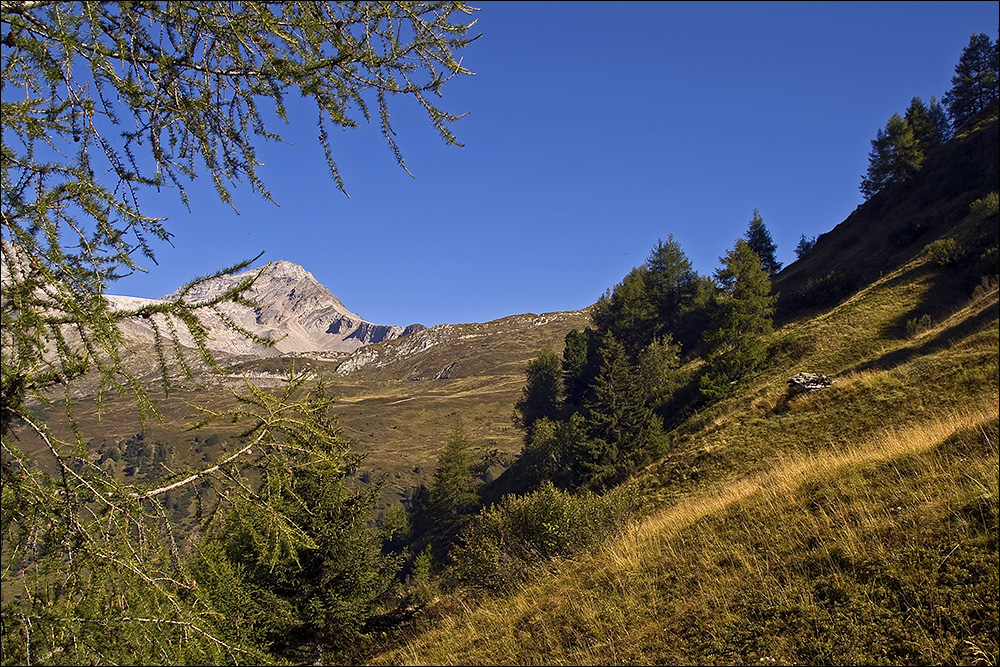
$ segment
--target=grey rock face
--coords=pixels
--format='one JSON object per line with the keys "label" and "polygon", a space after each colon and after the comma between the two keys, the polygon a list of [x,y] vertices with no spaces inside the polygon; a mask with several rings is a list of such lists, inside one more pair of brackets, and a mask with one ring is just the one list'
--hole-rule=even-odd
{"label": "grey rock face", "polygon": [[[185,298],[190,304],[204,301],[245,279],[248,274],[261,273],[246,293],[247,299],[259,305],[254,310],[237,304],[224,304],[220,309],[238,325],[254,333],[278,341],[270,350],[228,330],[216,316],[206,316],[211,329],[210,349],[231,354],[268,354],[294,352],[352,352],[368,344],[394,339],[425,328],[420,325],[406,327],[374,324],[347,310],[341,301],[301,266],[287,261],[277,261],[261,269],[211,280],[188,292]],[[125,297],[109,297],[114,302],[136,301]],[[179,297],[179,291],[162,298],[168,301]],[[132,335],[143,336],[142,332],[133,327]]]}

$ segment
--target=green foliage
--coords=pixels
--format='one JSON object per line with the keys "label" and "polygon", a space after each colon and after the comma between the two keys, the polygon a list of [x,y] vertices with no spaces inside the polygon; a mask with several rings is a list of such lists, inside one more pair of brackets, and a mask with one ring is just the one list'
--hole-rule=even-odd
{"label": "green foliage", "polygon": [[914,135],[914,129],[898,114],[894,114],[887,123],[885,130],[878,130],[876,138],[871,141],[872,148],[869,154],[869,165],[867,173],[862,180],[860,188],[865,199],[869,199],[890,184],[902,182],[912,177],[921,167],[925,156]]}
{"label": "green foliage", "polygon": [[631,488],[621,487],[603,496],[588,492],[576,494],[560,490],[550,483],[544,483],[539,489],[522,496],[507,496],[497,505],[482,511],[462,536],[462,541],[451,553],[452,567],[457,580],[470,586],[498,590],[510,590],[527,578],[535,567],[551,559],[576,555],[596,546],[608,538],[617,534],[632,520],[638,517],[639,500]]}
{"label": "green foliage", "polygon": [[538,421],[530,439],[526,442],[516,466],[511,474],[517,474],[526,489],[534,489],[547,480],[562,488],[575,488],[579,483],[579,474],[576,461],[581,445],[586,439],[585,420],[581,414],[574,412],[567,419],[554,421],[544,418]]}
{"label": "green foliage", "polygon": [[969,43],[965,48],[955,69],[955,74],[952,78],[952,88],[944,95],[943,100],[955,128],[960,129],[997,99],[1000,82],[1000,59],[998,59],[998,46],[984,33],[970,35]]}
{"label": "green foliage", "polygon": [[[4,47],[0,181],[2,192],[3,299],[0,305],[0,432],[2,446],[3,662],[130,663],[226,663],[267,661],[269,656],[241,645],[284,627],[285,612],[276,607],[273,619],[264,619],[246,600],[275,589],[260,577],[272,566],[291,582],[298,567],[318,572],[315,587],[328,584],[314,559],[330,559],[343,531],[358,530],[356,554],[366,553],[366,495],[338,496],[333,481],[303,481],[319,469],[340,480],[349,457],[325,414],[330,402],[294,377],[277,396],[249,386],[238,411],[224,416],[245,426],[241,443],[201,469],[165,472],[166,480],[142,473],[127,484],[95,461],[73,416],[73,381],[85,373],[96,380],[99,412],[107,392],[131,393],[141,420],[158,413],[125,347],[120,325],[133,319],[147,322],[158,336],[154,353],[164,391],[172,389],[172,375],[192,376],[195,363],[215,368],[202,319],[227,302],[253,307],[244,297],[252,276],[205,302],[194,299],[196,286],[216,276],[235,274],[253,262],[241,262],[183,287],[176,300],[114,310],[103,296],[114,281],[153,260],[152,243],[171,239],[163,220],[144,213],[139,201],[145,193],[173,187],[186,204],[185,183],[198,176],[209,176],[221,200],[231,204],[233,184],[244,182],[269,201],[267,189],[257,174],[256,146],[281,139],[263,119],[273,111],[285,122],[287,94],[312,101],[331,178],[344,189],[329,137],[331,130],[370,121],[372,102],[388,146],[405,170],[389,117],[389,97],[407,96],[420,104],[446,143],[458,144],[448,126],[459,117],[435,106],[444,82],[467,73],[455,54],[469,42],[467,25],[453,20],[473,10],[460,3],[396,4],[308,2],[80,3],[4,2],[0,8]],[[230,569],[198,570],[220,582],[246,581],[247,589],[194,585],[181,553],[191,545],[171,541],[178,531],[161,505],[172,493],[196,489],[207,516],[240,516],[251,546]],[[355,599],[304,587],[301,599],[275,592],[299,615],[305,605],[317,629],[354,613],[342,632],[354,632],[377,585],[364,571],[391,572],[385,563],[347,559],[344,568],[355,567]],[[71,443],[56,438],[37,409],[60,384],[75,432]],[[341,503],[340,515],[322,526],[302,511],[299,492]],[[211,609],[242,607],[254,620],[228,627]],[[178,342],[189,335],[195,346],[191,354]],[[342,641],[328,630],[313,629],[329,641]],[[254,338],[224,316],[230,329]],[[14,439],[16,428],[31,446]],[[8,590],[24,591],[8,601]]]}
{"label": "green foliage", "polygon": [[638,362],[638,372],[641,389],[646,395],[649,402],[653,404],[661,402],[666,399],[675,387],[677,371],[680,365],[680,346],[672,341],[672,337],[668,333],[665,337],[656,338],[640,352]]}
{"label": "green foliage", "polygon": [[[251,630],[255,639],[280,654],[293,657],[304,648],[343,649],[358,638],[371,615],[388,590],[399,567],[398,558],[382,555],[383,536],[374,523],[374,507],[382,488],[378,484],[351,486],[349,482],[362,459],[351,454],[334,419],[316,414],[314,425],[288,439],[281,450],[288,451],[286,469],[264,468],[257,495],[240,500],[217,512],[206,528],[208,534],[207,551],[201,551],[200,570],[211,588],[219,592],[230,586],[226,579],[212,580],[220,571],[206,566],[206,557],[218,561],[222,552],[230,570],[222,573],[239,581],[232,589],[263,600],[278,599],[273,617],[264,616]],[[241,629],[220,620],[220,625],[239,637]],[[215,609],[223,619],[229,618],[222,609]],[[319,396],[317,406],[329,405]],[[204,604],[215,605],[211,597]]]}
{"label": "green foliage", "polygon": [[914,338],[920,333],[930,328],[931,324],[931,319],[929,314],[925,314],[918,318],[910,318],[905,324],[905,332],[907,338]]}
{"label": "green foliage", "polygon": [[530,440],[535,423],[539,418],[557,419],[561,403],[563,363],[553,351],[545,351],[528,363],[525,369],[526,380],[520,399],[514,404],[518,423],[525,431],[526,439]]}
{"label": "green foliage", "polygon": [[410,574],[410,583],[412,587],[412,597],[415,603],[419,605],[426,604],[432,600],[436,592],[436,581],[431,577],[434,564],[432,547],[428,545],[414,558]]}
{"label": "green foliage", "polygon": [[815,245],[817,240],[816,237],[809,239],[803,233],[795,249],[797,259],[802,259]]}
{"label": "green foliage", "polygon": [[479,489],[481,482],[478,476],[471,443],[460,428],[456,428],[439,456],[429,492],[430,513],[437,528],[445,533],[454,532],[479,505]]}
{"label": "green foliage", "polygon": [[[595,490],[606,487],[654,456],[662,453],[665,445],[661,422],[650,406],[650,396],[643,384],[639,369],[629,362],[623,345],[608,332],[599,351],[602,359],[601,369],[593,385],[594,398],[586,405],[586,422],[587,440],[578,445],[577,460],[584,483]],[[653,353],[668,357],[669,349]]]}
{"label": "green foliage", "polygon": [[983,198],[978,199],[970,205],[970,212],[974,215],[981,218],[985,218],[989,216],[996,216],[1000,207],[1000,199],[997,192],[993,191]]}
{"label": "green foliage", "polygon": [[563,373],[563,383],[565,391],[565,400],[568,405],[574,407],[582,406],[588,386],[596,372],[596,365],[593,358],[596,352],[596,346],[591,346],[590,339],[596,334],[592,328],[581,332],[575,329],[566,334],[562,361]]}
{"label": "green foliage", "polygon": [[762,266],[770,277],[780,271],[782,264],[776,260],[775,254],[777,249],[770,235],[758,210],[754,209],[752,218],[744,236],[749,246],[758,256]]}
{"label": "green foliage", "polygon": [[[656,337],[669,334],[687,350],[692,350],[698,343],[712,305],[715,287],[710,278],[701,277],[692,270],[690,262],[671,234],[666,242],[659,240],[642,266],[634,268],[623,280],[601,298],[592,310],[592,319],[596,332],[586,340],[588,347],[586,380],[590,382],[596,374],[600,361],[596,353],[602,342],[604,334],[611,332],[624,346],[630,359],[635,362],[640,351]],[[582,338],[574,341],[576,358],[582,361]],[[567,385],[569,396],[576,395]]]}
{"label": "green foliage", "polygon": [[766,359],[767,336],[773,332],[772,315],[776,296],[771,296],[771,283],[757,256],[744,240],[738,239],[734,248],[722,258],[723,266],[716,272],[716,278],[724,290],[719,302],[718,328],[706,333],[706,343],[711,347],[706,361],[706,370],[701,381],[703,394],[711,398],[718,398],[728,393],[733,386],[754,374]]}
{"label": "green foliage", "polygon": [[931,98],[930,107],[925,106],[919,97],[914,97],[904,116],[907,125],[913,129],[914,139],[921,151],[925,154],[944,143],[949,138],[950,129],[947,117],[940,103],[933,97]]}
{"label": "green foliage", "polygon": [[653,294],[646,283],[651,271],[645,266],[632,269],[628,275],[596,304],[593,313],[593,317],[596,328],[602,334],[610,332],[623,346],[627,354],[633,358],[650,341],[658,316]]}
{"label": "green foliage", "polygon": [[664,328],[671,331],[677,327],[683,314],[682,308],[690,302],[693,296],[697,274],[693,270],[691,263],[671,234],[666,242],[658,240],[656,245],[651,251],[645,265],[648,271],[647,281],[651,299],[656,307],[659,320],[659,329]]}
{"label": "green foliage", "polygon": [[924,252],[937,264],[943,266],[951,265],[961,259],[964,254],[963,249],[954,238],[945,238],[932,242],[924,247]]}

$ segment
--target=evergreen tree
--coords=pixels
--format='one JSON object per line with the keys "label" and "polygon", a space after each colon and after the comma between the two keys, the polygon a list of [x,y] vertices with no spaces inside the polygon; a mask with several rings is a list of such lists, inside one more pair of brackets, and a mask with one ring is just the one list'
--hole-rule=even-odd
{"label": "evergreen tree", "polygon": [[771,294],[771,283],[756,254],[743,239],[739,239],[734,248],[722,258],[723,266],[715,273],[722,290],[719,301],[718,327],[706,334],[706,342],[709,346],[705,373],[701,381],[702,393],[716,399],[726,394],[733,385],[753,375],[765,361],[767,346],[766,337],[773,332],[772,313],[777,297]]}
{"label": "evergreen tree", "polygon": [[[322,658],[323,653],[347,650],[360,636],[394,581],[401,559],[382,554],[382,536],[373,522],[374,509],[382,489],[380,484],[352,488],[348,483],[362,457],[348,456],[339,462],[332,459],[297,470],[294,488],[280,484],[273,491],[272,503],[294,530],[295,542],[275,542],[271,537],[274,519],[269,513],[259,511],[253,502],[233,507],[196,560],[194,569],[200,588],[210,593],[202,598],[225,620],[222,628],[239,637],[240,628],[232,620],[245,618],[250,610],[256,620],[252,642],[288,659]],[[246,608],[238,608],[229,600],[239,591],[249,599],[238,603]],[[217,576],[220,566],[233,573],[233,579]],[[210,548],[214,542],[223,548]]]}
{"label": "evergreen tree", "polygon": [[679,317],[682,304],[691,300],[696,275],[689,260],[671,234],[666,242],[659,240],[646,261],[647,275],[647,289],[661,321],[668,330],[672,330]]}
{"label": "evergreen tree", "polygon": [[816,236],[809,240],[803,233],[795,249],[797,259],[800,259],[808,253],[815,245],[816,241]]}
{"label": "evergreen tree", "polygon": [[775,259],[776,247],[771,237],[758,210],[754,209],[752,218],[749,224],[745,237],[749,246],[758,256],[764,269],[770,276],[780,271],[782,264]]}
{"label": "evergreen tree", "polygon": [[680,365],[680,345],[673,342],[672,337],[668,334],[660,338],[656,338],[645,348],[639,353],[638,366],[639,376],[641,389],[651,403],[658,403],[664,400],[674,388],[676,370]]}
{"label": "evergreen tree", "polygon": [[930,122],[933,127],[933,131],[939,145],[948,141],[952,135],[952,128],[946,112],[941,104],[936,98],[931,96],[928,111],[928,115]]}
{"label": "evergreen tree", "polygon": [[588,332],[592,332],[593,330],[582,331],[575,329],[566,334],[563,355],[563,381],[566,403],[575,409],[582,406],[585,393],[593,374],[591,370],[591,356]]}
{"label": "evergreen tree", "polygon": [[592,488],[604,488],[620,478],[624,474],[663,450],[662,422],[652,411],[637,370],[629,361],[625,347],[609,332],[604,337],[600,353],[602,361],[601,369],[593,384],[594,398],[587,405],[586,425],[587,439],[579,445],[578,460],[582,480]]}
{"label": "evergreen tree", "polygon": [[618,285],[598,303],[592,314],[595,327],[602,337],[609,331],[624,346],[629,357],[634,359],[640,350],[651,340],[658,318],[653,296],[647,282],[650,272],[645,266],[633,268]]}
{"label": "evergreen tree", "polygon": [[[21,588],[26,594],[4,602],[0,651],[5,663],[30,662],[44,655],[69,664],[265,662],[269,657],[221,633],[208,603],[192,602],[193,585],[168,537],[175,530],[158,503],[176,490],[207,487],[215,515],[242,497],[268,516],[272,543],[310,549],[289,510],[295,473],[338,458],[320,445],[328,437],[320,414],[330,405],[293,378],[277,396],[249,386],[232,418],[249,425],[239,445],[208,465],[141,488],[125,484],[94,464],[87,447],[88,434],[78,430],[75,442],[60,442],[30,400],[63,386],[66,406],[74,404],[73,379],[88,371],[100,383],[99,396],[119,390],[133,394],[140,418],[156,415],[156,406],[141,381],[146,366],[130,366],[119,324],[144,319],[169,341],[155,352],[165,390],[175,369],[190,373],[192,361],[212,362],[202,318],[223,302],[241,302],[253,279],[244,280],[208,303],[193,303],[194,283],[176,300],[116,311],[102,298],[116,279],[153,260],[152,242],[170,239],[168,227],[139,206],[142,195],[173,187],[187,203],[183,185],[199,175],[208,175],[222,201],[232,203],[231,189],[241,181],[270,199],[257,171],[259,143],[280,138],[265,119],[272,109],[284,121],[288,94],[313,102],[329,169],[338,187],[344,189],[329,137],[332,128],[351,128],[370,119],[369,104],[376,103],[382,132],[399,164],[404,165],[389,116],[391,97],[415,98],[446,142],[458,143],[448,127],[458,117],[439,108],[435,101],[447,79],[467,73],[456,54],[471,40],[463,20],[473,10],[459,3],[418,4],[305,2],[92,3],[0,2],[3,41],[1,161],[3,298],[0,307],[0,437],[3,451],[2,490],[3,589]],[[198,349],[192,360],[170,342],[189,332]],[[24,451],[13,430],[24,429],[43,446]],[[233,274],[250,264],[244,261],[217,274]],[[258,485],[262,475],[275,484],[264,493]]]}
{"label": "evergreen tree", "polygon": [[889,184],[902,182],[913,176],[923,164],[924,156],[915,137],[913,128],[898,114],[894,114],[889,120],[884,131],[880,129],[875,139],[871,141],[872,149],[869,154],[869,167],[866,175],[862,180],[860,189],[865,198],[869,199]]}
{"label": "evergreen tree", "polygon": [[969,43],[964,49],[952,79],[952,88],[943,96],[943,101],[946,106],[954,128],[959,129],[998,98],[998,82],[1000,78],[998,59],[998,46],[984,33],[971,35]]}
{"label": "evergreen tree", "polygon": [[518,424],[525,430],[526,440],[530,440],[535,422],[541,418],[557,419],[560,410],[561,394],[562,362],[556,354],[551,351],[545,351],[528,363],[525,369],[526,380],[520,398],[515,404]]}
{"label": "evergreen tree", "polygon": [[456,427],[438,458],[437,464],[429,491],[429,497],[431,512],[437,533],[446,538],[454,534],[468,516],[476,510],[479,504],[479,489],[482,481],[478,477],[471,444],[461,428]]}
{"label": "evergreen tree", "polygon": [[905,113],[904,118],[908,126],[912,129],[914,138],[920,150],[925,154],[942,143],[942,137],[938,136],[937,128],[932,120],[928,109],[919,97],[914,97]]}

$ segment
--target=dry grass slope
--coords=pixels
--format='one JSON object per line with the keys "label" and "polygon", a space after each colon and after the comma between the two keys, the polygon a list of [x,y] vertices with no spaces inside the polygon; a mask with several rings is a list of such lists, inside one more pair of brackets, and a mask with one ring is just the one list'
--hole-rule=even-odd
{"label": "dry grass slope", "polygon": [[[691,417],[674,430],[671,453],[631,481],[650,501],[649,517],[599,551],[560,563],[512,595],[493,599],[445,596],[429,612],[425,629],[396,639],[371,661],[375,664],[843,664],[958,663],[996,666],[998,617],[998,385],[1000,350],[996,287],[938,302],[942,272],[922,254],[816,319],[791,322],[774,333],[772,367],[753,385]],[[784,380],[802,369],[834,375],[834,387],[811,394],[791,395]],[[903,324],[933,303],[936,315],[921,331],[908,335]]]}

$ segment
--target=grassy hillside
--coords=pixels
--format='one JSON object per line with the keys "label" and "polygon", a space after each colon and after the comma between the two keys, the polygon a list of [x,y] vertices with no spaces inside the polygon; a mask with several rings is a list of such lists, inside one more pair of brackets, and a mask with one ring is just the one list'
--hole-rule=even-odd
{"label": "grassy hillside", "polygon": [[[991,230],[967,218],[971,204],[997,190],[1000,164],[1000,133],[995,109],[985,115],[982,125],[956,137],[929,153],[923,169],[911,180],[889,186],[854,211],[846,220],[818,238],[814,248],[801,259],[789,265],[774,278],[774,290],[781,295],[777,307],[777,320],[783,322],[800,317],[807,312],[819,312],[910,260],[925,245],[943,237],[953,238],[971,255],[968,275],[962,278],[963,289],[971,289],[967,283],[977,281],[989,262],[996,266],[996,229]],[[993,257],[980,258],[991,246]]]}
{"label": "grassy hillside", "polygon": [[[202,376],[195,381],[176,379],[168,397],[158,390],[159,376],[151,369],[147,379],[164,420],[141,423],[131,397],[110,395],[99,412],[91,383],[83,381],[74,390],[74,411],[82,433],[103,435],[93,445],[94,457],[119,456],[141,433],[144,443],[156,443],[145,461],[122,461],[121,469],[138,462],[141,472],[154,476],[163,472],[160,463],[175,469],[215,460],[225,448],[234,446],[241,426],[218,423],[194,433],[184,430],[200,418],[196,404],[220,410],[237,405],[231,388],[240,386],[242,373],[265,386],[275,386],[293,366],[297,372],[309,372],[329,383],[329,394],[339,397],[336,406],[339,421],[355,452],[367,455],[363,467],[374,478],[386,475],[383,504],[397,502],[408,490],[430,480],[439,453],[457,425],[461,427],[477,447],[512,457],[521,447],[522,435],[513,423],[514,403],[520,395],[525,364],[546,349],[561,349],[567,331],[586,326],[590,319],[586,311],[517,315],[486,323],[446,325],[365,348],[368,362],[349,374],[336,372],[343,357],[329,359],[295,355],[254,359],[236,359],[225,362],[227,377]],[[63,416],[65,407],[57,400],[42,411],[60,436],[71,440],[72,433]]]}
{"label": "grassy hillside", "polygon": [[[628,482],[645,501],[645,518],[601,546],[572,559],[546,562],[512,592],[494,597],[462,591],[439,597],[413,625],[369,648],[372,664],[864,664],[949,663],[996,665],[998,654],[998,467],[1000,347],[996,270],[997,205],[996,118],[976,135],[958,139],[924,181],[874,198],[818,243],[814,253],[779,275],[778,285],[795,293],[814,276],[859,275],[859,289],[817,299],[804,310],[789,309],[770,341],[770,364],[756,380],[680,422],[671,432],[671,451]],[[793,394],[786,379],[800,371],[822,372],[835,378],[830,389]],[[987,180],[973,178],[960,188],[963,156],[985,154]],[[952,238],[965,254],[953,256],[925,246]],[[920,233],[905,240],[895,237],[908,220]],[[693,377],[698,360],[681,370]]]}

